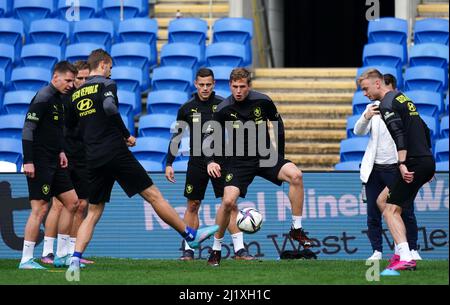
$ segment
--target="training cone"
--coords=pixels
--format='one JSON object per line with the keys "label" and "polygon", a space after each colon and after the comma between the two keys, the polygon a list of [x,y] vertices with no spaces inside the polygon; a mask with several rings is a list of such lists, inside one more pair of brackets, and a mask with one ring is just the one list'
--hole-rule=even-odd
{"label": "training cone", "polygon": [[401,274],[398,271],[390,269],[386,269],[379,275],[384,276],[398,276]]}

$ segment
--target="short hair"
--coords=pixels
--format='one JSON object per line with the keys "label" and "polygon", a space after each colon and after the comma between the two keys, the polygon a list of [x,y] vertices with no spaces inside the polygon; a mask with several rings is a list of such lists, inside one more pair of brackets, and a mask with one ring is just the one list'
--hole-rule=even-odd
{"label": "short hair", "polygon": [[77,70],[70,62],[63,60],[65,61],[61,61],[56,64],[53,70],[53,74],[56,73],[62,73],[71,72],[75,75],[77,74]]}
{"label": "short hair", "polygon": [[87,61],[83,60],[79,60],[74,63],[73,64],[75,68],[76,68],[78,72],[81,70],[89,69],[89,63],[88,65]]}
{"label": "short hair", "polygon": [[393,89],[396,89],[397,87],[397,81],[395,77],[391,74],[384,74],[383,77],[385,85],[391,85]]}
{"label": "short hair", "polygon": [[357,81],[358,85],[361,85],[361,82],[366,79],[378,79],[383,80],[383,74],[381,74],[381,72],[376,69],[368,69],[361,74]]}
{"label": "short hair", "polygon": [[88,58],[87,62],[89,66],[90,71],[91,71],[99,67],[100,62],[104,61],[105,62],[112,62],[112,58],[109,54],[109,53],[102,49],[97,49],[92,51]]}
{"label": "short hair", "polygon": [[236,68],[232,70],[230,74],[230,82],[239,80],[244,79],[246,79],[248,84],[252,83],[251,82],[251,72],[245,68]]}
{"label": "short hair", "polygon": [[196,80],[199,77],[207,77],[211,76],[214,81],[214,74],[212,70],[211,69],[202,67],[197,72],[195,78]]}

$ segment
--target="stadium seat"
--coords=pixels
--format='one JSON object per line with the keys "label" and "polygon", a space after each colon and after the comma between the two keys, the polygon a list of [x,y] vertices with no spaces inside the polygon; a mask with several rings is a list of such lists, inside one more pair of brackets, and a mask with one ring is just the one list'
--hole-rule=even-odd
{"label": "stadium seat", "polygon": [[231,18],[223,18],[219,19],[214,23],[213,28],[213,43],[224,42],[232,42],[241,44],[245,46],[246,52],[246,56],[244,62],[244,66],[251,65],[252,61],[252,51],[251,42],[253,35],[253,23],[252,19],[242,18]]}
{"label": "stadium seat", "polygon": [[414,28],[414,40],[415,44],[430,43],[438,43],[446,45],[449,45],[449,21],[445,19],[431,18],[427,18],[422,20],[416,20]]}
{"label": "stadium seat", "polygon": [[171,128],[173,124],[173,127],[176,123],[176,116],[167,114],[151,114],[147,115],[140,116],[138,127],[138,137],[156,137],[160,138],[169,139],[172,137]]}
{"label": "stadium seat", "polygon": [[341,162],[336,164],[335,166],[335,170],[338,171],[359,171],[361,162],[359,161],[348,161],[346,162]]}
{"label": "stadium seat", "polygon": [[134,119],[133,121],[132,128],[129,127],[130,121],[127,116],[125,116],[121,114],[121,118],[124,123],[124,124],[127,128],[129,131],[131,135],[135,136],[134,125]]}
{"label": "stadium seat", "polygon": [[170,139],[166,139],[157,137],[138,137],[136,142],[136,146],[130,148],[130,150],[138,160],[147,160],[159,162],[162,164],[166,156],[168,148],[169,140]]}
{"label": "stadium seat", "polygon": [[0,68],[4,71],[6,79],[9,79],[11,74],[15,59],[15,51],[14,46],[3,43],[0,43]]}
{"label": "stadium seat", "polygon": [[53,5],[54,5],[53,1],[45,0],[35,0],[31,1],[27,0],[15,0],[13,7],[13,13],[14,17],[22,20],[24,25],[25,32],[28,32],[30,25],[32,21],[51,17],[51,15],[53,12]]}
{"label": "stadium seat", "polygon": [[18,114],[11,114],[7,115],[0,115],[0,138],[9,138],[22,139],[22,131],[24,123],[25,117],[24,115]]}
{"label": "stadium seat", "polygon": [[0,0],[0,18],[6,17],[7,14],[9,14],[8,1],[6,0]]}
{"label": "stadium seat", "polygon": [[190,93],[192,88],[193,80],[193,74],[192,70],[187,68],[170,66],[160,67],[154,69],[151,83],[152,85],[152,90],[175,90],[184,91]]}
{"label": "stadium seat", "polygon": [[353,161],[361,161],[366,149],[369,139],[368,137],[353,137],[355,138],[345,139],[341,141],[340,150],[340,162]]}
{"label": "stadium seat", "polygon": [[101,49],[106,50],[105,46],[101,45],[102,44],[88,43],[77,43],[75,44],[71,44],[67,46],[66,52],[65,56],[67,60],[71,62],[75,62],[79,60],[87,60],[88,57],[93,50],[97,49]]}
{"label": "stadium seat", "polygon": [[168,39],[169,43],[180,42],[185,42],[190,43],[197,44],[201,46],[205,46],[206,38],[208,29],[208,25],[206,21],[202,19],[196,18],[182,18],[171,20],[168,27]]}
{"label": "stadium seat", "polygon": [[229,85],[229,80],[231,72],[233,69],[233,67],[225,66],[214,66],[209,68],[214,72],[214,78],[216,83],[215,86],[216,95],[219,91],[222,92],[226,92],[226,96],[220,95],[225,98],[231,94],[231,93]]}
{"label": "stadium seat", "polygon": [[0,160],[3,161],[10,162],[16,164],[17,168],[17,172],[21,172],[20,171],[22,164],[22,141],[19,139],[2,138],[1,140],[0,138]]}
{"label": "stadium seat", "polygon": [[206,66],[225,66],[236,67],[245,66],[245,62],[246,56],[245,46],[236,43],[226,42],[222,42],[210,44],[206,49]]}
{"label": "stadium seat", "polygon": [[449,94],[447,91],[446,97],[444,101],[444,103],[445,113],[449,114]]}
{"label": "stadium seat", "polygon": [[405,83],[404,88],[406,91],[417,90],[422,90],[438,92],[442,94],[443,90],[444,90],[446,78],[444,69],[439,68],[435,67],[425,66],[418,66],[412,67],[406,69],[404,77]]}
{"label": "stadium seat", "polygon": [[434,117],[427,115],[423,115],[421,114],[420,116],[424,122],[425,122],[429,129],[430,129],[432,142],[437,138],[439,138],[439,127],[437,123],[436,117]]}
{"label": "stadium seat", "polygon": [[[370,69],[377,69],[380,73],[385,74],[389,74],[394,75],[397,81],[397,87],[400,91],[403,87],[403,78],[401,70],[396,69],[396,68],[384,66],[364,66],[357,69],[357,74],[355,80],[356,81],[357,81],[361,74],[367,70]],[[361,89],[358,85],[357,90],[358,91],[362,90]]]}
{"label": "stadium seat", "polygon": [[440,137],[443,138],[449,138],[449,117],[448,115],[441,118],[440,127]]}
{"label": "stadium seat", "polygon": [[[354,127],[356,123],[361,116],[360,114],[356,115],[350,116],[347,118],[346,128],[347,138],[360,137],[361,137],[360,135],[356,135],[354,132]],[[369,134],[365,135],[363,135],[368,137],[371,135]]]}
{"label": "stadium seat", "polygon": [[223,97],[221,98],[226,98],[231,95],[231,94],[230,90],[215,90],[215,94],[218,96]]}
{"label": "stadium seat", "polygon": [[442,107],[442,98],[440,93],[427,91],[423,90],[413,90],[411,91],[405,91],[404,94],[412,100],[418,110],[419,114],[427,115],[432,116],[436,118],[438,117],[441,111]]}
{"label": "stadium seat", "polygon": [[21,120],[23,124],[25,118],[24,116],[28,110],[30,104],[32,100],[36,94],[36,91],[19,90],[17,91],[10,91],[5,93],[4,99],[3,106],[5,114],[19,114],[23,115],[22,120]]}
{"label": "stadium seat", "polygon": [[18,62],[20,58],[20,52],[24,35],[24,30],[23,23],[21,20],[10,18],[0,18],[0,43],[8,44],[14,46],[15,54],[15,61]]}
{"label": "stadium seat", "polygon": [[[103,0],[102,11],[104,18],[106,18],[113,21],[116,30],[118,29],[121,18],[121,1],[113,0]],[[133,18],[140,16],[144,9],[142,0],[123,0],[123,20]]]}
{"label": "stadium seat", "polygon": [[435,156],[436,162],[449,161],[449,138],[446,138],[442,139],[436,140],[435,147]]}
{"label": "stadium seat", "polygon": [[434,43],[415,44],[410,50],[410,58],[409,62],[410,66],[432,66],[447,69],[449,62],[449,47],[445,45]]}
{"label": "stadium seat", "polygon": [[17,172],[17,165],[14,163],[6,161],[0,161],[0,173],[13,173]]}
{"label": "stadium seat", "polygon": [[188,160],[177,160],[173,162],[172,167],[173,168],[175,172],[183,172],[187,171],[188,165]]}
{"label": "stadium seat", "polygon": [[48,84],[51,79],[52,73],[50,69],[46,69],[38,67],[20,67],[12,70],[11,79],[11,85],[14,90],[26,90],[37,91]]}
{"label": "stadium seat", "polygon": [[448,172],[449,170],[449,162],[447,161],[444,161],[440,162],[436,162],[436,171],[444,171]]}
{"label": "stadium seat", "polygon": [[152,91],[148,94],[147,103],[147,113],[154,114],[154,113],[177,114],[178,110],[189,98],[189,94],[185,91],[165,90],[158,90],[156,91]]}
{"label": "stadium seat", "polygon": [[4,69],[0,68],[0,88],[4,87],[5,85],[6,87],[6,75]]}
{"label": "stadium seat", "polygon": [[369,103],[371,103],[370,99],[365,96],[364,95],[362,91],[356,91],[354,94],[352,101],[352,107],[354,116],[355,115],[360,115],[365,111],[366,107]]}
{"label": "stadium seat", "polygon": [[112,40],[114,36],[114,29],[113,24],[110,20],[97,18],[82,20],[75,22],[72,35],[72,43],[94,43],[104,45],[107,51],[109,51],[111,47]]}
{"label": "stadium seat", "polygon": [[201,47],[197,45],[190,43],[186,43],[179,42],[173,43],[165,44],[162,48],[160,55],[160,66],[179,66],[187,68],[192,69],[196,71],[198,67],[202,64],[203,60],[201,57]]}
{"label": "stadium seat", "polygon": [[29,44],[23,46],[21,54],[21,66],[29,66],[40,67],[49,69],[53,69],[54,65],[61,60],[61,47],[53,44],[43,43],[35,43]]}
{"label": "stadium seat", "polygon": [[139,162],[147,172],[160,172],[164,171],[163,165],[162,162],[149,160],[138,160]]}
{"label": "stadium seat", "polygon": [[134,132],[134,119],[136,104],[136,93],[131,91],[122,90],[118,90],[117,94],[119,102],[119,113],[127,118],[127,123],[126,125],[129,130],[133,130]]}
{"label": "stadium seat", "polygon": [[[79,4],[79,10],[78,8],[79,15],[75,16],[75,11],[71,5],[71,3],[66,0],[59,0],[57,5],[56,14],[58,18],[69,21],[76,21],[94,18],[99,10],[97,0],[77,0],[77,4]],[[71,23],[72,27],[75,22]]]}
{"label": "stadium seat", "polygon": [[141,102],[141,98],[140,89],[142,82],[142,71],[137,68],[124,66],[113,67],[112,71],[111,78],[116,82],[118,90],[124,90],[130,92],[134,92],[135,96],[135,101],[134,103],[135,107],[133,113],[136,114],[140,113],[142,109]]}
{"label": "stadium seat", "polygon": [[70,36],[70,29],[68,21],[57,19],[42,19],[40,20],[36,20],[31,23],[29,33],[28,32],[29,39],[29,43],[44,43],[55,44],[65,48],[65,46]]}
{"label": "stadium seat", "polygon": [[392,67],[398,69],[400,69],[405,61],[403,47],[397,44],[382,42],[378,43],[372,43],[364,45],[363,54],[363,65],[366,66],[376,65]]}

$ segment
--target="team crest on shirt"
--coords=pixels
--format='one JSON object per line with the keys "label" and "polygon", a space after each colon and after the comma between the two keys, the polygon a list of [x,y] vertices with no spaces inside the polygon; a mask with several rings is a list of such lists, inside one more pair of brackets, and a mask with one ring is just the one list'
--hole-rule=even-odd
{"label": "team crest on shirt", "polygon": [[216,112],[217,106],[219,105],[213,105],[212,108],[212,112]]}
{"label": "team crest on shirt", "polygon": [[412,102],[408,102],[407,105],[408,108],[410,112],[414,112],[416,111],[416,107],[415,106]]}
{"label": "team crest on shirt", "polygon": [[191,184],[188,184],[186,187],[186,193],[188,194],[192,193],[192,192],[194,188]]}
{"label": "team crest on shirt", "polygon": [[230,182],[233,178],[233,174],[232,173],[228,173],[230,174],[227,174],[225,180],[226,182]]}
{"label": "team crest on shirt", "polygon": [[50,190],[50,186],[48,184],[44,184],[42,187],[42,193],[45,195],[49,194]]}
{"label": "team crest on shirt", "polygon": [[262,112],[261,113],[261,109],[262,108],[258,107],[254,109],[254,114],[256,118],[257,116],[257,118],[261,116]]}

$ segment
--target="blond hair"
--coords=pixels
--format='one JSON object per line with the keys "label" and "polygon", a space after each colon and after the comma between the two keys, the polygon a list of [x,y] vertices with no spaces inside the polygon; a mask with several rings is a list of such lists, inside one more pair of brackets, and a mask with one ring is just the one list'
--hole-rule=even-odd
{"label": "blond hair", "polygon": [[362,81],[366,79],[378,79],[383,80],[383,74],[379,71],[376,69],[368,69],[361,74],[357,81],[357,83],[360,87]]}

